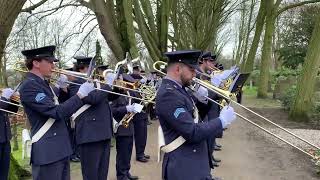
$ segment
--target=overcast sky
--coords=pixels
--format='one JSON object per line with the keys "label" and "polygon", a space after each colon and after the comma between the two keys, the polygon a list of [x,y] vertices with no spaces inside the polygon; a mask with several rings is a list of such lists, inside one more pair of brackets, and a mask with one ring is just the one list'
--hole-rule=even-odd
{"label": "overcast sky", "polygon": [[[80,29],[80,24],[76,24],[83,16],[87,12],[87,8],[82,7],[67,7],[46,18],[49,20],[59,19],[64,25],[63,31],[69,32],[71,28],[73,30]],[[82,40],[87,33],[93,26],[97,24],[96,20],[93,20],[85,30],[77,38],[73,39],[71,43],[64,49],[65,59],[64,61],[68,61],[68,64],[71,66],[72,58],[75,54],[75,52],[79,47]],[[111,53],[104,39],[100,33],[98,27],[96,33],[94,33],[94,37],[89,37],[94,41],[98,39],[102,46],[102,54],[105,59],[107,54]],[[229,41],[228,42],[223,49],[222,54],[231,58],[234,45],[234,37],[228,37]],[[47,9],[51,7],[60,1],[54,0],[49,0],[45,5],[33,12],[40,11],[44,9]],[[93,43],[91,49],[90,55],[94,56],[95,52],[95,43]],[[230,26],[234,23],[230,23],[225,28],[227,29],[234,28]],[[83,55],[83,51],[79,51],[76,55]],[[25,5],[25,7],[30,6],[29,0]],[[234,36],[234,31],[230,31],[232,32],[229,36]],[[32,2],[36,3],[37,1],[33,0]],[[234,20],[230,21],[231,22]]]}

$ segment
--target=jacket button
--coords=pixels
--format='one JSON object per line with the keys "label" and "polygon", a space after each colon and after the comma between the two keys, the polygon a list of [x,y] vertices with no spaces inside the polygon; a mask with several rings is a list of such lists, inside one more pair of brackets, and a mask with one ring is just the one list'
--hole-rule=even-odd
{"label": "jacket button", "polygon": [[193,152],[196,152],[196,149],[194,149]]}
{"label": "jacket button", "polygon": [[56,136],[58,134],[54,133],[53,135]]}
{"label": "jacket button", "polygon": [[93,122],[94,121],[97,119],[93,118]]}

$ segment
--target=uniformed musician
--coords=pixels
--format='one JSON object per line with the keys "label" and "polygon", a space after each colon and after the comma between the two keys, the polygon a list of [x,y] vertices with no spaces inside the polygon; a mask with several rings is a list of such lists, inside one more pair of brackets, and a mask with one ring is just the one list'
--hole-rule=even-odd
{"label": "uniformed musician", "polygon": [[[70,81],[72,82],[73,81],[77,78],[73,76],[66,74],[61,74],[59,79],[56,84],[57,85],[59,86],[62,91],[59,92],[59,101],[60,103],[65,101],[70,98],[70,94],[69,93],[70,91],[69,86],[67,83],[63,83],[63,82]],[[75,135],[75,130],[73,126],[72,127],[71,117],[67,122],[68,132],[69,130],[71,144],[73,151],[72,155],[70,156],[70,160],[73,162],[80,162],[80,156],[79,149],[77,146]],[[70,71],[70,72],[74,70],[73,66],[72,68],[67,68],[64,70]],[[78,90],[79,85],[74,85],[78,87],[77,88],[76,90]]]}
{"label": "uniformed musician", "polygon": [[[219,116],[218,120],[200,121],[195,104],[205,104],[205,97],[207,93],[206,89],[200,88],[194,93],[200,102],[194,102],[190,94],[184,89],[190,85],[193,77],[195,77],[195,70],[198,66],[198,61],[201,51],[193,50],[185,50],[165,53],[168,58],[167,76],[163,78],[162,83],[158,91],[156,99],[156,110],[164,136],[165,144],[162,149],[165,153],[162,168],[162,173],[163,179],[170,180],[211,180],[209,161],[210,160],[208,152],[207,139],[213,135],[220,131],[235,119],[235,114],[232,107],[224,107]],[[200,111],[205,109],[201,108]]]}
{"label": "uniformed musician", "polygon": [[[147,142],[147,131],[148,115],[144,112],[140,112],[142,113],[138,113],[133,117],[134,129],[134,139],[136,151],[136,160],[140,162],[147,163],[150,158],[150,156],[145,154],[145,150]],[[136,65],[136,66],[133,67],[133,72],[130,76],[135,79],[140,81],[141,83],[145,83],[146,79],[143,78],[140,73],[140,67]],[[131,95],[141,98],[140,94],[136,93],[137,92],[132,92]],[[134,100],[133,101],[133,102],[138,103],[140,103],[140,101]]]}
{"label": "uniformed musician", "polygon": [[[107,179],[109,166],[110,154],[110,145],[113,132],[112,131],[112,115],[109,100],[116,97],[107,93],[99,90],[95,90],[82,100],[86,104],[78,110],[72,117],[72,120],[75,124],[75,130],[76,142],[79,148],[83,180],[103,180]],[[74,69],[82,73],[86,74],[92,57],[76,57],[77,61]],[[113,84],[114,78],[110,76],[106,80],[108,84],[95,83],[96,88],[107,90],[111,90],[110,84]],[[71,96],[75,92],[79,86],[73,85],[69,86]],[[83,84],[86,80],[82,78],[77,78],[72,82]]]}
{"label": "uniformed musician", "polygon": [[[126,114],[129,113],[136,113],[134,104],[130,104],[128,97],[120,96],[116,99],[117,100],[112,101],[112,106],[111,104],[114,119],[119,123],[119,127],[115,133],[116,141],[116,170],[117,180],[134,180],[139,178],[136,176],[131,175],[130,171],[131,165],[131,160],[133,145],[133,138],[134,132],[133,121],[129,121],[129,125],[127,128],[122,125],[121,126],[121,121]],[[123,80],[126,81],[130,82],[134,82],[134,79],[133,79],[129,76],[125,74],[123,76]]]}
{"label": "uniformed musician", "polygon": [[[211,55],[211,52],[203,52],[199,60],[199,68],[201,72],[201,73],[210,74],[212,67],[214,67],[216,63],[215,55]],[[211,158],[210,164],[211,168],[218,167],[218,162],[222,161],[221,160],[214,158],[213,153],[214,148],[215,150],[216,142],[216,138],[220,138],[222,137],[222,133],[218,133],[209,138],[208,141],[209,154]],[[211,102],[209,102],[210,106],[210,109],[204,118],[207,120],[218,120],[215,118],[219,117],[220,110],[220,106],[215,103]],[[209,97],[214,100],[219,100],[219,96],[215,93],[211,91],[209,93]],[[206,80],[210,82],[210,77],[204,76],[206,75],[197,74],[197,77],[201,79]]]}
{"label": "uniformed musician", "polygon": [[22,83],[20,87],[20,99],[31,125],[32,147],[31,153],[32,175],[34,180],[66,180],[70,179],[70,172],[69,157],[72,153],[66,122],[70,116],[80,108],[83,104],[83,98],[87,96],[94,88],[92,83],[87,82],[81,85],[77,93],[62,104],[58,104],[58,98],[46,79],[51,78],[54,67],[54,62],[58,61],[54,56],[55,46],[47,46],[45,47],[22,51],[22,53],[26,58],[25,64],[29,71],[26,75],[26,79]]}
{"label": "uniformed musician", "polygon": [[[0,111],[0,173],[0,180],[6,180],[8,179],[8,175],[10,163],[10,156],[11,150],[10,141],[12,136],[11,135],[10,122],[8,117],[8,113],[3,111]],[[10,101],[10,99],[14,92],[11,88],[2,89],[1,100],[7,101]],[[1,109],[8,110],[9,106],[9,104],[2,101],[0,101],[0,107]]]}

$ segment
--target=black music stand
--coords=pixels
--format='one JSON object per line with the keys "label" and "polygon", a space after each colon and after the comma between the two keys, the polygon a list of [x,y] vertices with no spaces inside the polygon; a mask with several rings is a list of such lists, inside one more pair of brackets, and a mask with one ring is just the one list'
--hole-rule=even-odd
{"label": "black music stand", "polygon": [[241,90],[243,86],[248,78],[250,74],[251,73],[241,73],[237,75],[233,81],[229,88],[229,92],[234,93],[235,93],[240,90]]}

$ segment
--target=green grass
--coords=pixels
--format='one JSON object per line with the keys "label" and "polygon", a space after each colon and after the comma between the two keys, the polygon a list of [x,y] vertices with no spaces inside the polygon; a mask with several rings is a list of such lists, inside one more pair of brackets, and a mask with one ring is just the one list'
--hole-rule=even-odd
{"label": "green grass", "polygon": [[243,94],[246,96],[257,96],[257,87],[255,87],[255,86],[251,88],[248,86],[244,86],[243,89]]}
{"label": "green grass", "polygon": [[242,98],[243,102],[242,104],[249,107],[264,108],[277,108],[281,107],[281,102],[272,98],[272,93],[268,93],[268,98],[262,99],[257,98],[257,87],[255,87],[255,86],[251,88],[248,86],[244,86],[243,89],[243,96]]}
{"label": "green grass", "polygon": [[12,150],[11,152],[14,158],[16,159],[20,166],[28,170],[30,170],[30,164],[29,166],[30,159],[28,158],[22,159],[22,131],[24,128],[24,126],[22,125],[18,125],[17,130],[18,147],[18,150],[13,151],[13,140],[11,140],[11,144]]}

